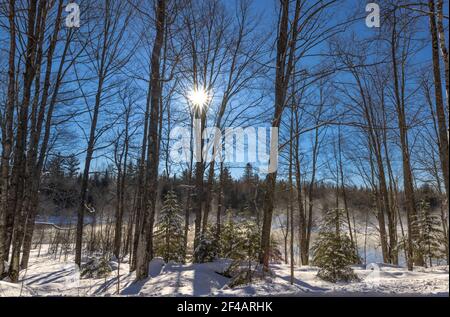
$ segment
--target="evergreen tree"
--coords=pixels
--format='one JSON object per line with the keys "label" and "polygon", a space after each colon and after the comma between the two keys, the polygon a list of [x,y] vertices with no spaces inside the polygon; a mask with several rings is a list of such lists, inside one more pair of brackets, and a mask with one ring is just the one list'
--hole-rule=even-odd
{"label": "evergreen tree", "polygon": [[198,248],[198,252],[201,262],[209,262],[213,261],[219,256],[225,258],[231,259],[238,265],[250,263],[257,260],[260,247],[260,231],[255,221],[251,220],[247,220],[239,222],[234,221],[233,219],[231,210],[227,210],[227,220],[222,226],[221,235],[219,240],[216,239],[216,228],[213,226],[209,226],[205,233],[202,236]]}
{"label": "evergreen tree", "polygon": [[318,276],[324,280],[335,283],[340,281],[347,282],[358,280],[357,276],[350,267],[350,265],[360,262],[359,258],[353,244],[347,234],[342,230],[345,222],[344,214],[344,210],[340,209],[330,209],[324,216],[320,229],[318,237],[312,249],[313,253],[313,264],[319,267]]}
{"label": "evergreen tree", "polygon": [[423,256],[426,264],[428,264],[431,268],[433,259],[439,259],[446,256],[442,247],[446,243],[442,229],[442,225],[439,216],[431,214],[430,205],[427,201],[420,201],[417,217],[412,224],[417,228],[418,236],[415,240],[415,246],[417,253]]}
{"label": "evergreen tree", "polygon": [[194,253],[197,255],[197,259],[199,263],[212,262],[218,257],[219,253],[219,244],[216,238],[216,234],[217,230],[215,226],[207,226],[206,230],[201,234],[197,248]]}
{"label": "evergreen tree", "polygon": [[101,187],[106,188],[108,188],[109,185],[111,180],[110,177],[110,172],[109,168],[107,168],[104,173],[104,177],[101,180]]}
{"label": "evergreen tree", "polygon": [[260,231],[258,226],[254,220],[247,220],[236,223],[232,217],[230,209],[227,213],[227,220],[223,227],[220,242],[220,254],[222,257],[240,261],[245,260],[253,261],[257,259],[260,248]]}
{"label": "evergreen tree", "polygon": [[243,253],[247,261],[251,264],[252,261],[256,261],[258,259],[258,255],[260,250],[260,228],[257,224],[255,220],[251,219],[245,221],[242,226],[242,236],[243,240],[242,247]]}
{"label": "evergreen tree", "polygon": [[158,228],[155,233],[155,247],[156,253],[162,256],[166,262],[171,261],[182,263],[184,263],[184,232],[183,230],[184,220],[181,214],[181,210],[178,203],[176,194],[172,191],[169,191],[165,197],[164,203],[158,220],[157,227]]}
{"label": "evergreen tree", "polygon": [[225,166],[222,173],[222,191],[226,194],[224,198],[224,202],[223,203],[225,208],[230,208],[228,207],[234,206],[234,199],[235,195],[233,195],[234,186],[234,181],[228,168]]}
{"label": "evergreen tree", "polygon": [[64,161],[64,166],[66,171],[67,177],[71,178],[69,179],[75,178],[78,173],[79,169],[79,164],[80,164],[79,160],[76,156],[75,154],[70,154]]}
{"label": "evergreen tree", "polygon": [[254,180],[253,168],[251,164],[249,163],[247,163],[245,167],[244,172],[242,178],[243,183],[252,184]]}
{"label": "evergreen tree", "polygon": [[242,238],[240,233],[233,219],[231,210],[227,210],[227,220],[222,227],[220,243],[220,253],[222,257],[227,258],[233,259],[237,259],[241,257],[241,248],[240,243],[242,242]]}
{"label": "evergreen tree", "polygon": [[[231,277],[231,281],[229,282],[229,286],[232,287],[244,284],[251,283],[255,272],[254,264],[256,267],[258,262],[257,262],[260,249],[260,229],[254,220],[250,219],[242,222],[236,227],[231,221],[229,228],[233,228],[229,232],[234,232],[236,238],[232,240],[233,250],[231,253],[232,262],[224,272],[224,275]],[[230,239],[228,239],[228,243],[230,243]]]}
{"label": "evergreen tree", "polygon": [[63,156],[59,153],[58,153],[49,160],[46,167],[46,173],[47,171],[49,177],[57,180],[61,180],[63,178],[64,174],[64,169],[63,171],[64,164],[64,160]]}

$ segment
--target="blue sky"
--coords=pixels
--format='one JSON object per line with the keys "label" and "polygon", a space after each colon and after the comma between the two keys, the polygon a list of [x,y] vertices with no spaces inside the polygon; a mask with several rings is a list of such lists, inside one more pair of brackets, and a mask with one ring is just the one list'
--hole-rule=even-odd
{"label": "blue sky", "polygon": [[[359,38],[371,37],[379,31],[376,29],[371,29],[367,28],[364,21],[366,14],[364,11],[366,1],[358,0],[341,0],[334,8],[327,17],[329,25],[333,25],[345,20],[346,16],[359,17],[345,32],[348,36],[351,32],[355,32]],[[255,0],[252,5],[255,14],[261,16],[261,22],[260,27],[263,32],[272,33],[276,28],[276,23],[278,15],[278,6],[276,0]],[[328,60],[322,56],[306,57],[301,60],[301,67],[309,68],[313,68]],[[417,64],[426,63],[430,62],[430,46],[428,45],[416,53],[415,60]],[[261,106],[267,109],[266,115],[270,118],[273,101],[273,96],[269,94],[264,100]],[[105,161],[103,157],[98,157],[93,163],[92,168],[102,170],[109,161]],[[310,135],[305,135],[302,145],[304,153],[308,151],[310,147]],[[328,44],[325,42],[313,50],[313,53],[328,52]],[[72,145],[71,143],[69,151],[78,148],[82,149],[85,146],[82,141],[78,140]],[[418,33],[417,37],[428,37],[427,20],[422,18],[425,33]],[[223,2],[228,8],[233,9],[239,0],[224,0]],[[242,170],[238,167],[231,170],[234,177],[240,177]],[[272,89],[273,83],[269,79],[266,84],[268,90]],[[84,153],[79,156],[81,163],[84,159]],[[274,51],[272,51],[271,59],[273,64]],[[145,98],[138,103],[142,106]],[[448,2],[445,1],[447,7],[445,11],[448,11]],[[235,100],[234,103],[239,103],[239,100]],[[102,151],[98,151],[97,156]],[[324,156],[324,160],[328,159]]]}

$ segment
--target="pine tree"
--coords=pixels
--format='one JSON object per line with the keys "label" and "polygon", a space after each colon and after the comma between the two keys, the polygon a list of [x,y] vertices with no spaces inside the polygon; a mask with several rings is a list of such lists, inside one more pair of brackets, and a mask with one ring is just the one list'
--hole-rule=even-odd
{"label": "pine tree", "polygon": [[230,233],[234,232],[235,236],[232,243],[233,249],[231,256],[233,260],[229,266],[224,272],[224,275],[232,278],[228,285],[232,287],[244,284],[251,283],[253,279],[255,271],[255,266],[258,266],[257,262],[260,249],[261,249],[260,242],[260,228],[253,219],[249,219],[242,222],[236,227],[233,222],[229,222],[229,228],[234,229],[229,231]]}
{"label": "pine tree", "polygon": [[58,153],[48,161],[46,168],[46,172],[48,173],[51,178],[57,179],[59,180],[63,178],[64,174],[63,166],[64,164],[64,160],[63,156],[59,153]]}
{"label": "pine tree", "polygon": [[250,263],[258,259],[260,248],[260,228],[257,224],[255,220],[251,219],[244,222],[242,226],[242,242],[243,240],[242,247],[243,253],[246,259]]}
{"label": "pine tree", "polygon": [[225,166],[222,173],[222,180],[221,178],[222,184],[222,191],[227,194],[225,195],[223,205],[227,208],[234,205],[233,204],[234,195],[232,194],[233,190],[233,186],[234,182],[230,172],[228,168]]}
{"label": "pine tree", "polygon": [[432,259],[437,259],[445,257],[444,251],[441,247],[446,244],[442,228],[440,217],[432,214],[430,210],[430,204],[424,200],[419,203],[418,213],[413,223],[413,224],[417,229],[418,235],[415,240],[415,244],[416,252],[424,257],[425,263],[432,267]]}
{"label": "pine tree", "polygon": [[200,263],[211,262],[215,260],[219,255],[219,243],[216,237],[217,230],[215,226],[208,225],[206,229],[201,234],[197,248],[194,253],[197,255],[197,261]]}
{"label": "pine tree", "polygon": [[222,228],[220,243],[220,253],[222,257],[227,258],[233,259],[237,259],[241,258],[241,247],[240,243],[242,242],[242,238],[240,233],[233,219],[231,210],[227,210],[227,220],[224,224]]}
{"label": "pine tree", "polygon": [[182,263],[184,263],[184,232],[183,230],[184,220],[181,214],[181,210],[178,203],[176,194],[172,191],[169,191],[166,195],[157,225],[157,229],[155,233],[155,248],[156,254],[161,255],[166,262],[171,261]]}
{"label": "pine tree", "polygon": [[67,177],[71,178],[69,179],[75,178],[77,174],[78,174],[80,161],[79,160],[76,156],[75,154],[70,154],[64,161],[64,166],[67,173]]}
{"label": "pine tree", "polygon": [[334,283],[341,281],[346,282],[358,280],[357,276],[350,267],[350,265],[360,262],[359,258],[351,240],[343,229],[345,223],[344,210],[340,209],[332,209],[326,212],[321,225],[318,237],[312,249],[313,253],[313,264],[319,267],[318,276],[324,280]]}
{"label": "pine tree", "polygon": [[254,177],[253,168],[251,164],[249,163],[247,163],[244,169],[244,172],[242,178],[243,183],[248,184],[252,184],[254,181]]}
{"label": "pine tree", "polygon": [[101,186],[104,188],[108,188],[111,181],[110,170],[111,169],[107,168],[104,173],[104,177],[102,178],[101,179]]}
{"label": "pine tree", "polygon": [[222,257],[240,261],[244,260],[247,261],[256,261],[260,250],[260,229],[254,220],[252,219],[245,220],[238,223],[234,222],[230,209],[227,214],[227,220],[223,227],[220,242],[220,254]]}

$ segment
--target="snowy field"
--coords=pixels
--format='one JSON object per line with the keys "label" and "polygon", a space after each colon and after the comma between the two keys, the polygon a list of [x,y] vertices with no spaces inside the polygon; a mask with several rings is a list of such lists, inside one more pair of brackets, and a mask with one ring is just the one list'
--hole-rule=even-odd
{"label": "snowy field", "polygon": [[0,296],[164,296],[449,296],[449,277],[448,266],[441,266],[428,269],[418,268],[409,273],[405,268],[379,264],[366,267],[353,267],[362,281],[345,284],[334,284],[323,281],[316,277],[317,269],[313,267],[296,267],[294,284],[290,285],[290,269],[288,265],[274,263],[271,267],[275,275],[255,283],[230,289],[227,285],[229,279],[220,274],[227,266],[229,261],[223,260],[212,263],[179,265],[175,264],[166,264],[156,258],[150,265],[150,276],[146,281],[134,282],[134,273],[128,273],[129,267],[127,263],[121,263],[119,269],[117,262],[109,262],[114,271],[107,276],[99,279],[80,279],[80,273],[69,257],[68,261],[59,261],[52,256],[45,255],[38,257],[34,250],[28,270],[21,272],[21,281],[17,285],[0,280]]}

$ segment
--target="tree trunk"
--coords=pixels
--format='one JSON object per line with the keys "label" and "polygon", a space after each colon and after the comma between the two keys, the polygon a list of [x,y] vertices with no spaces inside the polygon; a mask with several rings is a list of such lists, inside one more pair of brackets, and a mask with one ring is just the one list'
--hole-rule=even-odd
{"label": "tree trunk", "polygon": [[17,282],[19,275],[19,264],[20,252],[25,220],[22,213],[23,197],[25,173],[25,165],[26,155],[25,155],[28,124],[29,109],[31,94],[31,86],[36,74],[35,69],[35,55],[37,43],[37,35],[39,30],[35,30],[35,23],[37,18],[38,20],[37,26],[40,22],[36,16],[36,13],[41,11],[42,7],[37,10],[37,0],[33,0],[30,4],[28,10],[27,40],[26,57],[25,61],[26,65],[24,76],[23,93],[23,98],[19,112],[19,120],[16,135],[16,143],[14,159],[14,164],[12,172],[11,189],[8,208],[14,213],[14,229],[12,239],[12,250],[11,261],[9,269],[9,275],[12,282]]}
{"label": "tree trunk", "polygon": [[[447,103],[446,102],[447,113],[449,113],[449,84],[450,80],[449,61],[449,55],[445,40],[446,39],[445,34],[445,30],[443,22],[444,17],[443,12],[443,0],[437,0],[437,27],[439,35],[440,50],[443,58],[444,64],[444,68],[446,93],[446,97]],[[448,138],[448,132],[447,135]],[[447,198],[448,200],[448,195]]]}
{"label": "tree trunk", "polygon": [[218,202],[217,206],[216,223],[216,240],[218,241],[220,240],[221,230],[221,218],[224,201],[223,184],[223,162],[220,162],[220,171],[218,188],[217,193],[218,191]]}
{"label": "tree trunk", "polygon": [[[298,31],[298,24],[301,4],[299,0],[296,1],[294,19],[291,28],[291,32],[289,32],[289,1],[283,0],[281,2],[279,26],[277,41],[276,72],[275,77],[275,98],[274,115],[272,121],[272,127],[277,128],[280,126],[281,118],[285,105],[286,94],[294,64],[294,57]],[[262,263],[265,271],[269,270],[270,246],[270,242],[272,219],[274,204],[274,197],[277,173],[276,171],[266,176],[266,190],[264,198],[263,223],[261,237],[261,244],[260,263]],[[275,136],[271,136],[271,146]],[[291,33],[291,38],[289,42],[289,33]]]}
{"label": "tree trunk", "polygon": [[[61,62],[54,86],[54,92],[49,106],[47,104],[50,93],[53,58],[60,29],[63,6],[63,1],[59,0],[55,24],[47,55],[46,68],[42,92],[42,96],[40,102],[39,111],[37,111],[38,94],[36,93],[35,100],[36,106],[32,115],[32,121],[30,143],[27,158],[27,164],[26,168],[29,179],[27,189],[27,194],[24,199],[29,199],[29,209],[23,211],[27,214],[27,218],[23,243],[23,253],[21,263],[21,269],[27,268],[31,249],[32,238],[34,230],[34,224],[38,209],[39,199],[39,191],[41,176],[48,140],[45,136],[50,133],[50,125],[46,123],[44,137],[40,146],[44,148],[44,152],[39,153],[39,140],[41,136],[44,123],[45,113],[48,106],[46,119],[51,121],[55,104],[62,78],[62,66],[64,63],[67,49],[64,50]],[[39,55],[42,55],[42,48],[43,34],[40,40]],[[69,37],[66,42],[66,48],[69,41]],[[42,28],[46,28],[44,22]],[[40,64],[41,57],[38,60]]]}
{"label": "tree trunk", "polygon": [[202,234],[205,234],[208,224],[208,220],[211,207],[212,197],[214,178],[215,171],[214,170],[215,165],[214,158],[210,163],[209,171],[208,174],[208,178],[205,190],[205,205],[204,212],[202,220]]}
{"label": "tree trunk", "polygon": [[339,125],[338,130],[338,135],[339,133],[338,140],[338,153],[339,171],[339,175],[340,179],[342,196],[344,205],[344,209],[347,220],[350,239],[352,245],[356,251],[357,253],[357,246],[353,235],[351,221],[349,208],[348,207],[347,194],[345,186],[344,175],[342,157],[342,145],[341,130]]}
{"label": "tree trunk", "polygon": [[10,157],[12,152],[13,140],[13,124],[15,97],[15,53],[16,49],[15,14],[15,0],[9,0],[9,8],[8,19],[9,23],[9,38],[8,79],[8,89],[5,116],[5,121],[2,127],[2,153],[1,168],[0,191],[0,279],[5,270],[4,262],[7,258],[7,254],[9,253],[9,244],[7,244],[7,231],[12,231],[12,228],[7,227],[6,219],[8,208],[9,173],[10,171]]}
{"label": "tree trunk", "polygon": [[[434,0],[428,0],[429,12],[429,19],[432,42],[432,51],[433,69],[435,93],[436,112],[437,116],[439,139],[439,151],[441,163],[441,167],[444,180],[444,184],[446,192],[447,202],[449,199],[449,144],[448,140],[446,116],[443,99],[442,88],[439,54],[439,42],[435,16],[435,7]],[[446,76],[448,76],[448,56],[447,54]],[[448,78],[447,80],[446,86],[448,91]],[[443,39],[441,37],[441,45]],[[445,62],[445,54],[444,56],[444,64]]]}
{"label": "tree trunk", "polygon": [[394,93],[399,127],[402,156],[403,177],[405,200],[405,208],[407,213],[408,235],[408,269],[412,271],[415,259],[417,265],[421,265],[423,261],[420,259],[422,258],[420,254],[414,254],[413,239],[416,235],[412,222],[415,218],[417,213],[416,211],[414,190],[411,167],[407,132],[408,130],[406,121],[404,100],[402,100],[400,92],[398,68],[396,55],[397,51],[396,45],[397,37],[395,10],[391,41],[391,52],[394,80]]}
{"label": "tree trunk", "polygon": [[292,171],[293,165],[292,167],[293,155],[293,146],[292,142],[293,138],[293,128],[294,130],[293,117],[294,111],[292,106],[291,113],[291,122],[290,133],[289,156],[288,184],[289,188],[289,210],[288,217],[290,217],[290,226],[291,224],[290,233],[290,284],[293,285],[294,283],[294,236],[295,238],[294,229],[294,219],[293,196],[293,190]]}
{"label": "tree trunk", "polygon": [[160,80],[160,64],[162,47],[164,43],[164,39],[166,11],[166,0],[158,0],[156,8],[156,31],[154,44],[151,59],[151,78],[149,84],[150,116],[149,121],[149,127],[146,180],[146,201],[143,216],[142,226],[140,230],[136,257],[136,279],[140,280],[148,277],[148,264],[152,257],[153,247],[153,230],[157,189],[159,154],[158,155],[159,144],[158,129],[160,100],[162,92],[162,86]]}

